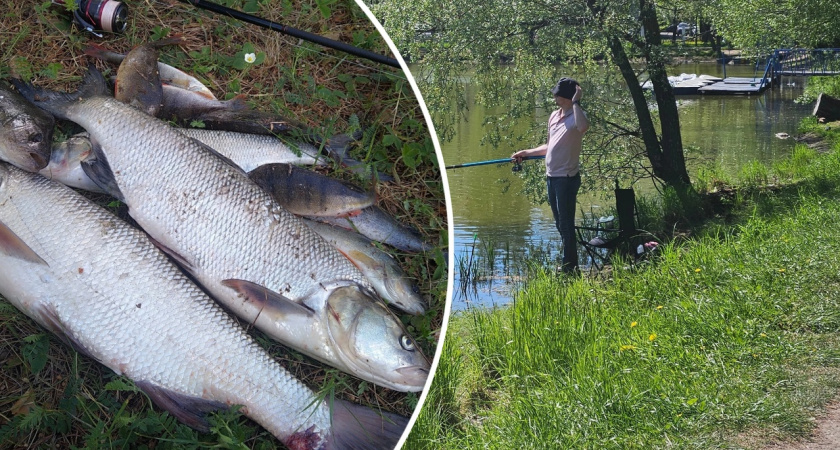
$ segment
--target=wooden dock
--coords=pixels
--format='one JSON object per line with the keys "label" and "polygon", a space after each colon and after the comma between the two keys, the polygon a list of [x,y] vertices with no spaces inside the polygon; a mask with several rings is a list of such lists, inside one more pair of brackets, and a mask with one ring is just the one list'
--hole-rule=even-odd
{"label": "wooden dock", "polygon": [[[762,85],[762,78],[734,77],[722,78],[706,75],[701,75],[694,78],[684,80],[673,83],[672,87],[674,95],[680,96],[689,95],[745,95],[758,94],[771,87],[771,81],[768,77]],[[651,89],[652,86],[649,80],[641,85],[645,89]]]}
{"label": "wooden dock", "polygon": [[698,88],[698,93],[706,95],[710,94],[725,95],[745,95],[758,94],[771,87],[771,79],[754,78],[738,77],[728,77],[718,82]]}
{"label": "wooden dock", "polygon": [[674,95],[696,95],[701,88],[714,84],[723,80],[722,78],[715,77],[707,75],[701,75],[696,78],[678,82],[673,87]]}

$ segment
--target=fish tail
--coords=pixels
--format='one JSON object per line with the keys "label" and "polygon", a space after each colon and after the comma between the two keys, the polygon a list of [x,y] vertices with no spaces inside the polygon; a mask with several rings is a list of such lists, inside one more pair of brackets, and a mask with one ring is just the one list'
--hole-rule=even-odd
{"label": "fish tail", "polygon": [[338,161],[342,161],[348,158],[348,152],[351,145],[360,139],[354,135],[346,134],[340,134],[332,137],[328,140],[326,146],[329,153],[332,156]]}
{"label": "fish tail", "polygon": [[125,57],[125,55],[108,50],[101,45],[97,44],[91,44],[83,50],[84,54],[113,64],[120,64]]}
{"label": "fish tail", "polygon": [[333,404],[332,411],[332,422],[331,435],[327,442],[326,449],[355,449],[360,448],[390,450],[396,447],[408,423],[408,418],[399,415],[377,411],[373,409],[337,399]]}
{"label": "fish tail", "polygon": [[108,89],[104,78],[100,72],[91,64],[88,69],[79,88],[76,92],[70,93],[61,92],[44,89],[18,79],[11,80],[20,93],[28,100],[37,106],[51,113],[57,117],[64,119],[68,119],[66,112],[71,105],[78,102],[83,99],[97,96],[108,95]]}
{"label": "fish tail", "polygon": [[177,33],[165,38],[148,44],[154,48],[160,48],[164,46],[173,45],[179,45],[185,42],[184,35]]}
{"label": "fish tail", "polygon": [[226,106],[225,109],[232,111],[235,111],[247,109],[248,107],[247,101],[248,97],[246,94],[240,94],[224,102]]}

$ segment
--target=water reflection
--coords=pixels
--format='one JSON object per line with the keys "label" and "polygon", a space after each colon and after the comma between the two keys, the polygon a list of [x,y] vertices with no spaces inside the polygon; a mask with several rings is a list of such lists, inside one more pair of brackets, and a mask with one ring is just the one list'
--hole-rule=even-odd
{"label": "water reflection", "polygon": [[[520,262],[529,255],[535,255],[551,265],[558,255],[559,238],[548,206],[536,207],[520,194],[521,184],[511,173],[509,164],[503,164],[451,170],[447,172],[452,200],[455,237],[454,247],[456,255],[454,309],[505,304],[511,299],[510,293],[527,270]],[[679,96],[683,143],[686,148],[690,174],[700,165],[716,164],[726,172],[734,175],[746,164],[755,160],[770,164],[789,155],[796,143],[791,139],[782,140],[775,137],[776,132],[795,135],[800,120],[810,113],[811,106],[795,104],[793,100],[801,94],[805,78],[785,78],[781,85],[756,96]],[[459,124],[455,140],[441,145],[446,165],[508,157],[514,149],[494,149],[480,144],[484,131],[481,125],[485,112],[481,107],[473,105],[464,121]],[[579,197],[579,211],[598,213],[599,209],[614,202],[610,193],[581,193]],[[686,64],[673,67],[672,74],[691,73],[723,76],[721,66],[713,64]],[[753,76],[754,68],[750,66],[728,66],[727,76]],[[489,253],[496,267],[474,267],[480,252]],[[462,283],[461,276],[483,279],[480,284]],[[505,193],[499,179],[511,179],[510,191]],[[468,92],[474,92],[475,86],[466,85]]]}

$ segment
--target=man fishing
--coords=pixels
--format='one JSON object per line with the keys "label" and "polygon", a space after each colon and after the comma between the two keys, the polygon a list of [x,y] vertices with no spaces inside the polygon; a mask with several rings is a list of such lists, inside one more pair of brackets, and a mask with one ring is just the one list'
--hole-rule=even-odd
{"label": "man fishing", "polygon": [[555,102],[559,108],[550,115],[548,122],[548,142],[536,148],[521,150],[512,154],[511,158],[518,163],[528,156],[545,156],[548,198],[557,228],[561,236],[564,248],[561,269],[566,274],[578,273],[578,262],[577,245],[574,234],[574,226],[576,199],[581,183],[580,170],[580,155],[583,136],[589,128],[589,120],[579,104],[583,89],[576,80],[564,77],[559,80],[552,90]]}

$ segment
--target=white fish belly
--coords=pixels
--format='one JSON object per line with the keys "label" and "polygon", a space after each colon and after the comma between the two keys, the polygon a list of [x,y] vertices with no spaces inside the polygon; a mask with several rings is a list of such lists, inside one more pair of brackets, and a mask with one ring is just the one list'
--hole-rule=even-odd
{"label": "white fish belly", "polygon": [[328,431],[329,424],[325,405],[313,406],[313,393],[284,370],[260,347],[217,305],[181,273],[143,234],[69,189],[38,176],[9,168],[10,175],[0,187],[0,220],[49,265],[26,261],[0,252],[0,293],[39,323],[67,336],[85,352],[116,372],[178,394],[228,404],[244,404],[243,411],[281,439],[301,430]]}

